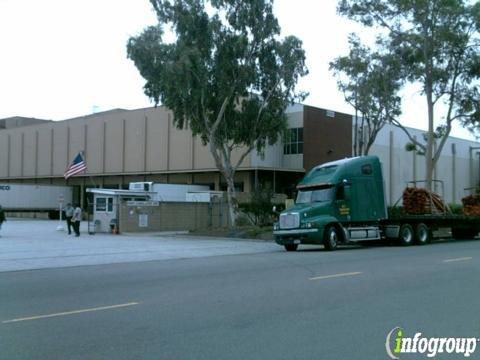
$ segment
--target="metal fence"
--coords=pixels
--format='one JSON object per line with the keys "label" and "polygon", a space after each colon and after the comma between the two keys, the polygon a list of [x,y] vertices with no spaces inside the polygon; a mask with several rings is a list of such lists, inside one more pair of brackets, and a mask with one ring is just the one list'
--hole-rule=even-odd
{"label": "metal fence", "polygon": [[124,232],[179,231],[229,227],[228,205],[221,200],[209,203],[193,202],[161,202],[157,205],[130,205],[123,203],[120,208],[119,231]]}

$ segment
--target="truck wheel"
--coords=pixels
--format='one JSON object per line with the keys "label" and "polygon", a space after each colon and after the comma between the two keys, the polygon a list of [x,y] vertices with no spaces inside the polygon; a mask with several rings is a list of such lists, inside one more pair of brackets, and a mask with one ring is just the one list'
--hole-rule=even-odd
{"label": "truck wheel", "polygon": [[426,224],[422,223],[421,223],[416,226],[415,233],[415,240],[416,244],[421,245],[425,245],[429,243],[430,243],[432,235],[430,230]]}
{"label": "truck wheel", "polygon": [[289,252],[293,251],[296,251],[298,247],[298,244],[287,244],[283,246],[287,249],[285,250]]}
{"label": "truck wheel", "polygon": [[412,226],[409,224],[402,224],[400,228],[399,234],[399,238],[401,245],[405,246],[409,246],[412,245],[414,238],[414,234]]}
{"label": "truck wheel", "polygon": [[336,249],[339,241],[340,239],[338,231],[336,227],[332,225],[331,225],[326,228],[324,235],[324,245],[326,249],[331,251]]}

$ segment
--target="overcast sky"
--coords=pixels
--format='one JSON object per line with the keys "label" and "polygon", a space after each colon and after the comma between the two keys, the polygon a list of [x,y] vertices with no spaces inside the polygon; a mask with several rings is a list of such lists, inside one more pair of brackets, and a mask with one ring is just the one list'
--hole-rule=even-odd
{"label": "overcast sky", "polygon": [[[0,39],[1,43],[0,78],[0,118],[18,115],[45,119],[60,120],[116,108],[132,109],[152,106],[142,89],[144,83],[133,63],[126,58],[126,45],[128,38],[141,32],[143,28],[156,22],[149,0],[0,0]],[[336,15],[336,0],[275,0],[275,11],[285,36],[292,34],[303,40],[310,74],[299,82],[299,88],[311,94],[304,103],[314,106],[353,114],[353,109],[344,102],[342,93],[337,90],[336,81],[328,69],[331,60],[348,52],[347,36],[351,32],[363,33],[362,28]],[[404,92],[404,106],[403,123],[416,128],[427,129],[425,99],[416,91]],[[457,127],[452,135],[471,138],[466,131]]]}

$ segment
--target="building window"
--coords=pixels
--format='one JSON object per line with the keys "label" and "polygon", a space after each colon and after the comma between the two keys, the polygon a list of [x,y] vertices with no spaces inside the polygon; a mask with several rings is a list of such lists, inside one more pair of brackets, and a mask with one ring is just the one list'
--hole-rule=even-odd
{"label": "building window", "polygon": [[[244,183],[242,182],[235,182],[234,185],[235,191],[238,192],[243,192],[244,190]],[[227,191],[228,187],[229,186],[225,183],[220,183],[220,190],[223,191]]]}
{"label": "building window", "polygon": [[292,128],[287,130],[286,141],[284,145],[284,154],[303,154],[303,128]]}

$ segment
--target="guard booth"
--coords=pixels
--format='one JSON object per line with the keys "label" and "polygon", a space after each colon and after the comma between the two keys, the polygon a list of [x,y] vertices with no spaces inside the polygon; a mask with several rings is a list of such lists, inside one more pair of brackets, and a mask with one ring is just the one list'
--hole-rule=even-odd
{"label": "guard booth", "polygon": [[118,231],[118,223],[120,207],[123,201],[148,201],[155,193],[148,191],[124,190],[116,189],[89,188],[85,192],[93,194],[93,220],[89,221],[88,228],[90,234],[101,232],[105,233]]}

